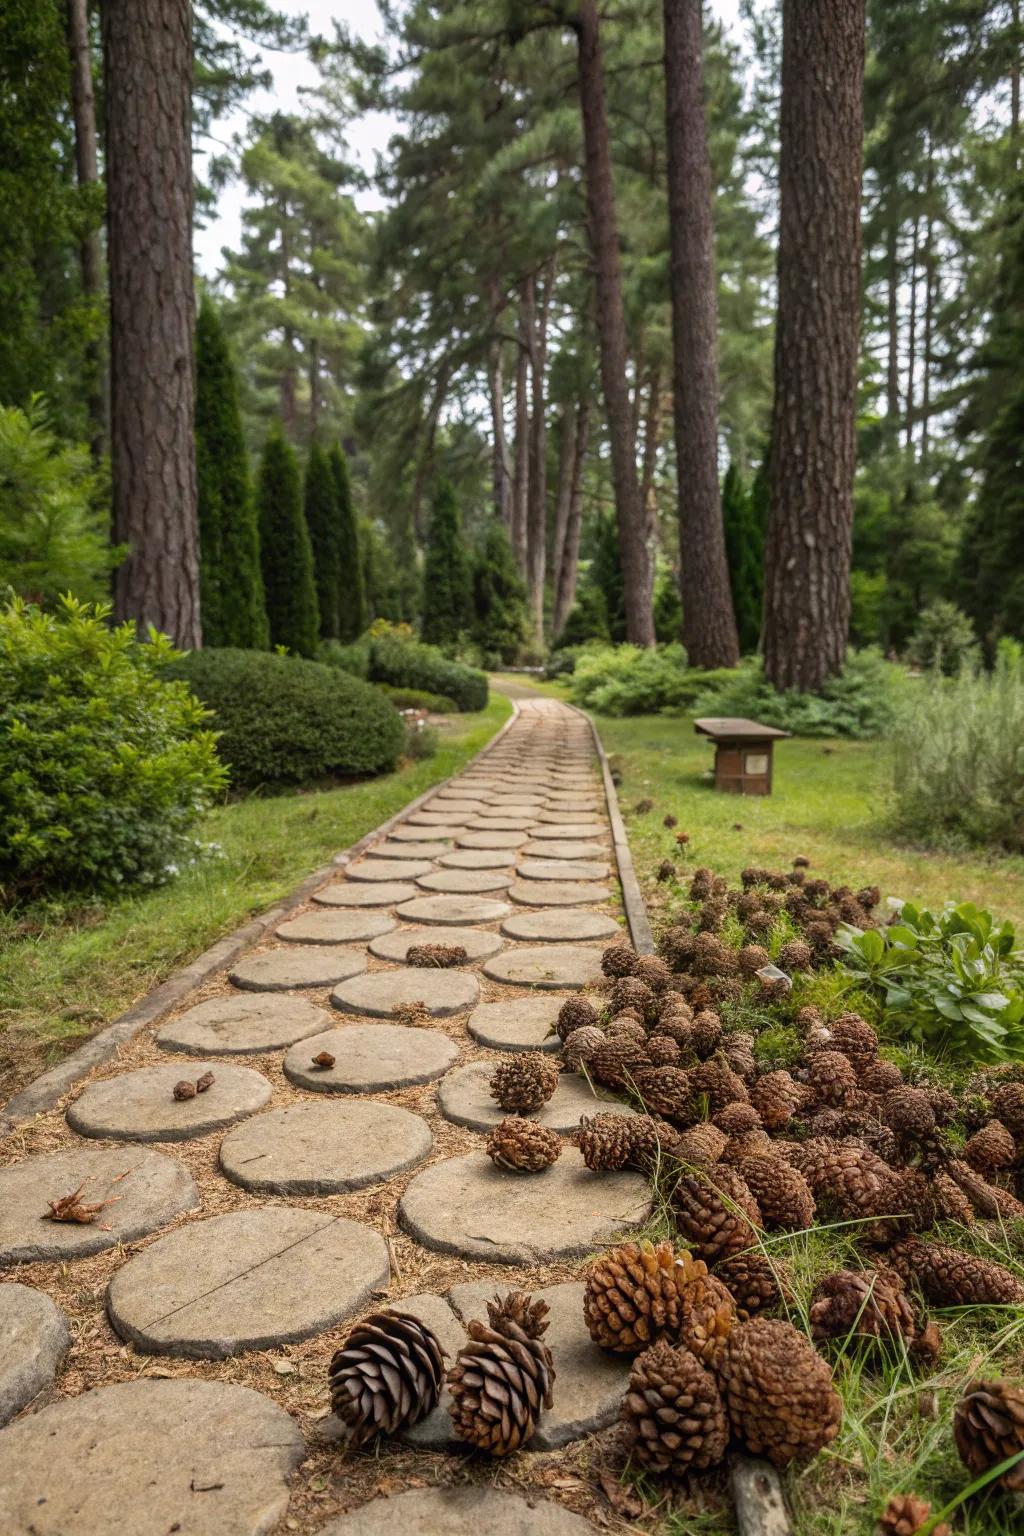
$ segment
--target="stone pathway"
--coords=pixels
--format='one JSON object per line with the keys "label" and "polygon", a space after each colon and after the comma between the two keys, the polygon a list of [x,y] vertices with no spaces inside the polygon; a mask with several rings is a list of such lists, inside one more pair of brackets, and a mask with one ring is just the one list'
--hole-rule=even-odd
{"label": "stone pathway", "polygon": [[[451,1353],[494,1292],[529,1287],[549,1300],[558,1388],[532,1449],[559,1448],[614,1420],[628,1368],[591,1345],[582,1318],[579,1258],[648,1217],[648,1186],[636,1173],[592,1176],[571,1146],[541,1175],[498,1170],[484,1153],[485,1132],[502,1117],[486,1086],[502,1051],[554,1049],[551,1027],[563,998],[598,977],[601,948],[622,929],[607,808],[589,725],[574,710],[532,696],[500,738],[459,776],[406,814],[261,945],[199,991],[179,1014],[135,1038],[52,1111],[7,1139],[0,1179],[0,1261],[17,1268],[0,1288],[0,1420],[16,1418],[0,1435],[0,1530],[13,1536],[104,1533],[253,1533],[282,1529],[356,1536],[387,1529],[561,1536],[594,1528],[537,1487],[528,1500],[493,1487],[402,1491],[401,1447],[379,1451],[399,1459],[385,1499],[337,1444],[342,1427],[326,1416],[326,1366],[349,1321],[373,1305],[403,1304],[430,1320]],[[577,1076],[565,1077],[537,1119],[564,1134],[604,1104]],[[409,1435],[409,1444],[441,1455],[452,1443],[445,1403]],[[46,1220],[49,1205],[81,1187],[80,1200],[104,1204],[92,1223]],[[411,946],[462,945],[466,956],[454,969],[409,964]]]}

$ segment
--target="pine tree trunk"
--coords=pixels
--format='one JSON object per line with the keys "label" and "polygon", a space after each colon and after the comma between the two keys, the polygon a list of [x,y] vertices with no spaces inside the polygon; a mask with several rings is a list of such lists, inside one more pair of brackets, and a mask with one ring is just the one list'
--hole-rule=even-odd
{"label": "pine tree trunk", "polygon": [[618,232],[596,0],[580,0],[576,26],[589,232],[595,270],[596,312],[602,385],[609,442],[618,532],[619,555],[623,579],[627,640],[645,647],[655,643],[650,597],[650,556],[644,540],[643,512],[635,459],[635,444],[626,368],[628,353],[618,243]]}
{"label": "pine tree trunk", "polygon": [[[511,471],[505,430],[503,352],[501,339],[496,337],[491,343],[488,359],[488,375],[492,428],[492,480],[495,515],[507,530],[511,529]],[[504,306],[497,283],[492,281],[490,303],[492,325],[498,326]]]}
{"label": "pine tree trunk", "polygon": [[907,341],[907,368],[905,406],[905,448],[908,459],[913,459],[914,440],[913,436],[916,419],[916,375],[917,357],[918,271],[920,248],[920,218],[914,217],[909,282],[909,307]]}
{"label": "pine tree trunk", "polygon": [[777,314],[765,595],[764,652],[766,674],[775,688],[816,691],[844,666],[849,623],[856,400],[861,294],[861,180],[863,144],[864,0],[784,0]]}
{"label": "pine tree trunk", "polygon": [[519,343],[516,366],[514,444],[514,468],[512,494],[511,542],[518,567],[525,579],[527,572],[527,533],[529,474],[529,354],[528,337],[532,324],[531,314],[534,300],[533,281],[532,276],[521,283],[519,296],[518,331]]}
{"label": "pine tree trunk", "polygon": [[576,401],[569,400],[563,408],[559,430],[558,466],[555,502],[555,516],[552,555],[552,567],[557,584],[561,570],[567,534],[575,455],[578,415]]}
{"label": "pine tree trunk", "polygon": [[533,305],[530,316],[529,345],[531,400],[529,476],[527,518],[527,581],[529,602],[534,621],[534,637],[537,645],[542,647],[544,638],[544,594],[546,570],[547,521],[547,452],[546,389],[547,323],[554,278],[554,266],[548,263],[540,305]]}
{"label": "pine tree trunk", "polygon": [[890,214],[886,240],[887,341],[887,369],[886,402],[887,416],[895,437],[901,410],[899,342],[899,291],[898,224],[894,214]]}
{"label": "pine tree trunk", "polygon": [[185,649],[201,645],[196,472],[193,432],[195,303],[192,270],[192,182],[191,137],[192,40],[190,0],[107,0],[103,7],[107,130],[108,227],[111,315],[111,458],[115,539],[130,546],[114,582],[116,616],[157,627]]}
{"label": "pine tree trunk", "polygon": [[588,445],[592,406],[586,395],[580,402],[576,415],[573,458],[570,482],[565,537],[560,561],[555,570],[556,583],[553,616],[552,631],[555,636],[560,635],[575,602],[582,518],[583,476]]}
{"label": "pine tree trunk", "polygon": [[717,304],[713,233],[712,190],[703,81],[702,0],[664,0],[668,192],[669,198],[673,344],[673,385],[680,556],[680,587],[683,609],[683,642],[692,666],[729,667],[739,663],[739,647],[725,548],[718,474],[718,409]]}
{"label": "pine tree trunk", "polygon": [[[68,37],[71,68],[71,99],[74,130],[77,183],[80,187],[95,185],[99,179],[97,137],[91,47],[87,0],[67,0]],[[88,412],[91,425],[90,449],[94,459],[101,459],[105,450],[108,432],[108,387],[103,342],[96,338],[85,349],[88,372]],[[98,307],[102,305],[103,261],[101,232],[97,227],[82,238],[79,253],[83,293],[87,299]]]}

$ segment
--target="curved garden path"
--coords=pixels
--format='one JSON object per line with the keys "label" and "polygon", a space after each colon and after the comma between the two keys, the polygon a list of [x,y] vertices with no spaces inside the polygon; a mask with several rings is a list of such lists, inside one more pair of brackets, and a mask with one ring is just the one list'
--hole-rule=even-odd
{"label": "curved garden path", "polygon": [[[382,1496],[401,1494],[401,1517],[412,1531],[586,1532],[593,1489],[573,1472],[574,1446],[615,1419],[628,1368],[592,1347],[582,1321],[579,1258],[648,1215],[646,1183],[633,1173],[593,1178],[571,1147],[541,1176],[498,1171],[483,1152],[486,1130],[499,1118],[486,1087],[502,1050],[551,1049],[548,1031],[563,998],[597,977],[600,952],[623,924],[608,803],[589,722],[563,704],[530,696],[486,752],[348,863],[270,937],[79,1083],[59,1104],[7,1137],[0,1172],[0,1322],[0,1423],[0,1531],[41,1536],[141,1533],[371,1532],[392,1519]],[[428,1319],[451,1355],[491,1294],[514,1286],[542,1291],[551,1306],[557,1397],[528,1454],[505,1467],[453,1455],[445,1403],[401,1444],[350,1456],[326,1402],[326,1367],[350,1320],[372,1306],[399,1303]],[[564,1077],[543,1118],[564,1133],[595,1103],[581,1078]],[[453,970],[407,965],[406,949],[426,943],[463,944],[468,960]],[[91,1222],[49,1221],[47,1207],[81,1187],[80,1203],[107,1202]]]}

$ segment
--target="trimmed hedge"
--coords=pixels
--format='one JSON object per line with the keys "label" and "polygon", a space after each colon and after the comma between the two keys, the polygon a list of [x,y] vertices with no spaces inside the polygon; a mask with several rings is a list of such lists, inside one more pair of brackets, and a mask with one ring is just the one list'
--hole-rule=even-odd
{"label": "trimmed hedge", "polygon": [[396,688],[413,689],[443,695],[454,700],[460,711],[469,712],[485,709],[488,701],[488,680],[484,673],[445,658],[441,652],[432,646],[382,633],[372,636],[369,663],[369,676],[374,682],[386,683]]}
{"label": "trimmed hedge", "polygon": [[392,770],[403,748],[404,726],[396,710],[380,691],[341,671],[296,657],[225,648],[193,652],[172,665],[173,674],[185,680],[199,699],[213,711],[212,727],[219,732],[218,751],[230,770],[234,788],[287,787],[330,776],[351,777],[372,775]]}

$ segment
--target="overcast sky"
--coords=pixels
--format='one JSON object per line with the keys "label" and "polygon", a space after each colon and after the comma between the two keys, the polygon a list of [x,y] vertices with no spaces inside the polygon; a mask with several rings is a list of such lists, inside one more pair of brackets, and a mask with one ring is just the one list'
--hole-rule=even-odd
{"label": "overcast sky", "polygon": [[[289,112],[299,108],[301,87],[317,84],[317,70],[303,54],[285,54],[264,50],[264,65],[274,73],[273,91],[255,93],[243,111],[214,125],[215,152],[245,126],[247,113],[263,114],[275,109]],[[332,36],[334,18],[343,19],[352,32],[370,41],[379,39],[382,33],[375,0],[275,0],[275,8],[284,13],[309,16],[311,32]],[[235,248],[239,243],[244,193],[240,186],[234,183],[220,193],[217,217],[204,229],[196,231],[195,242],[197,269],[210,277],[220,268],[222,247]],[[393,122],[387,114],[370,114],[353,124],[349,143],[366,170],[373,169],[375,154],[386,146]],[[739,0],[711,0],[710,9],[730,26],[737,22]],[[367,194],[363,200],[366,206],[374,206],[374,194]]]}

